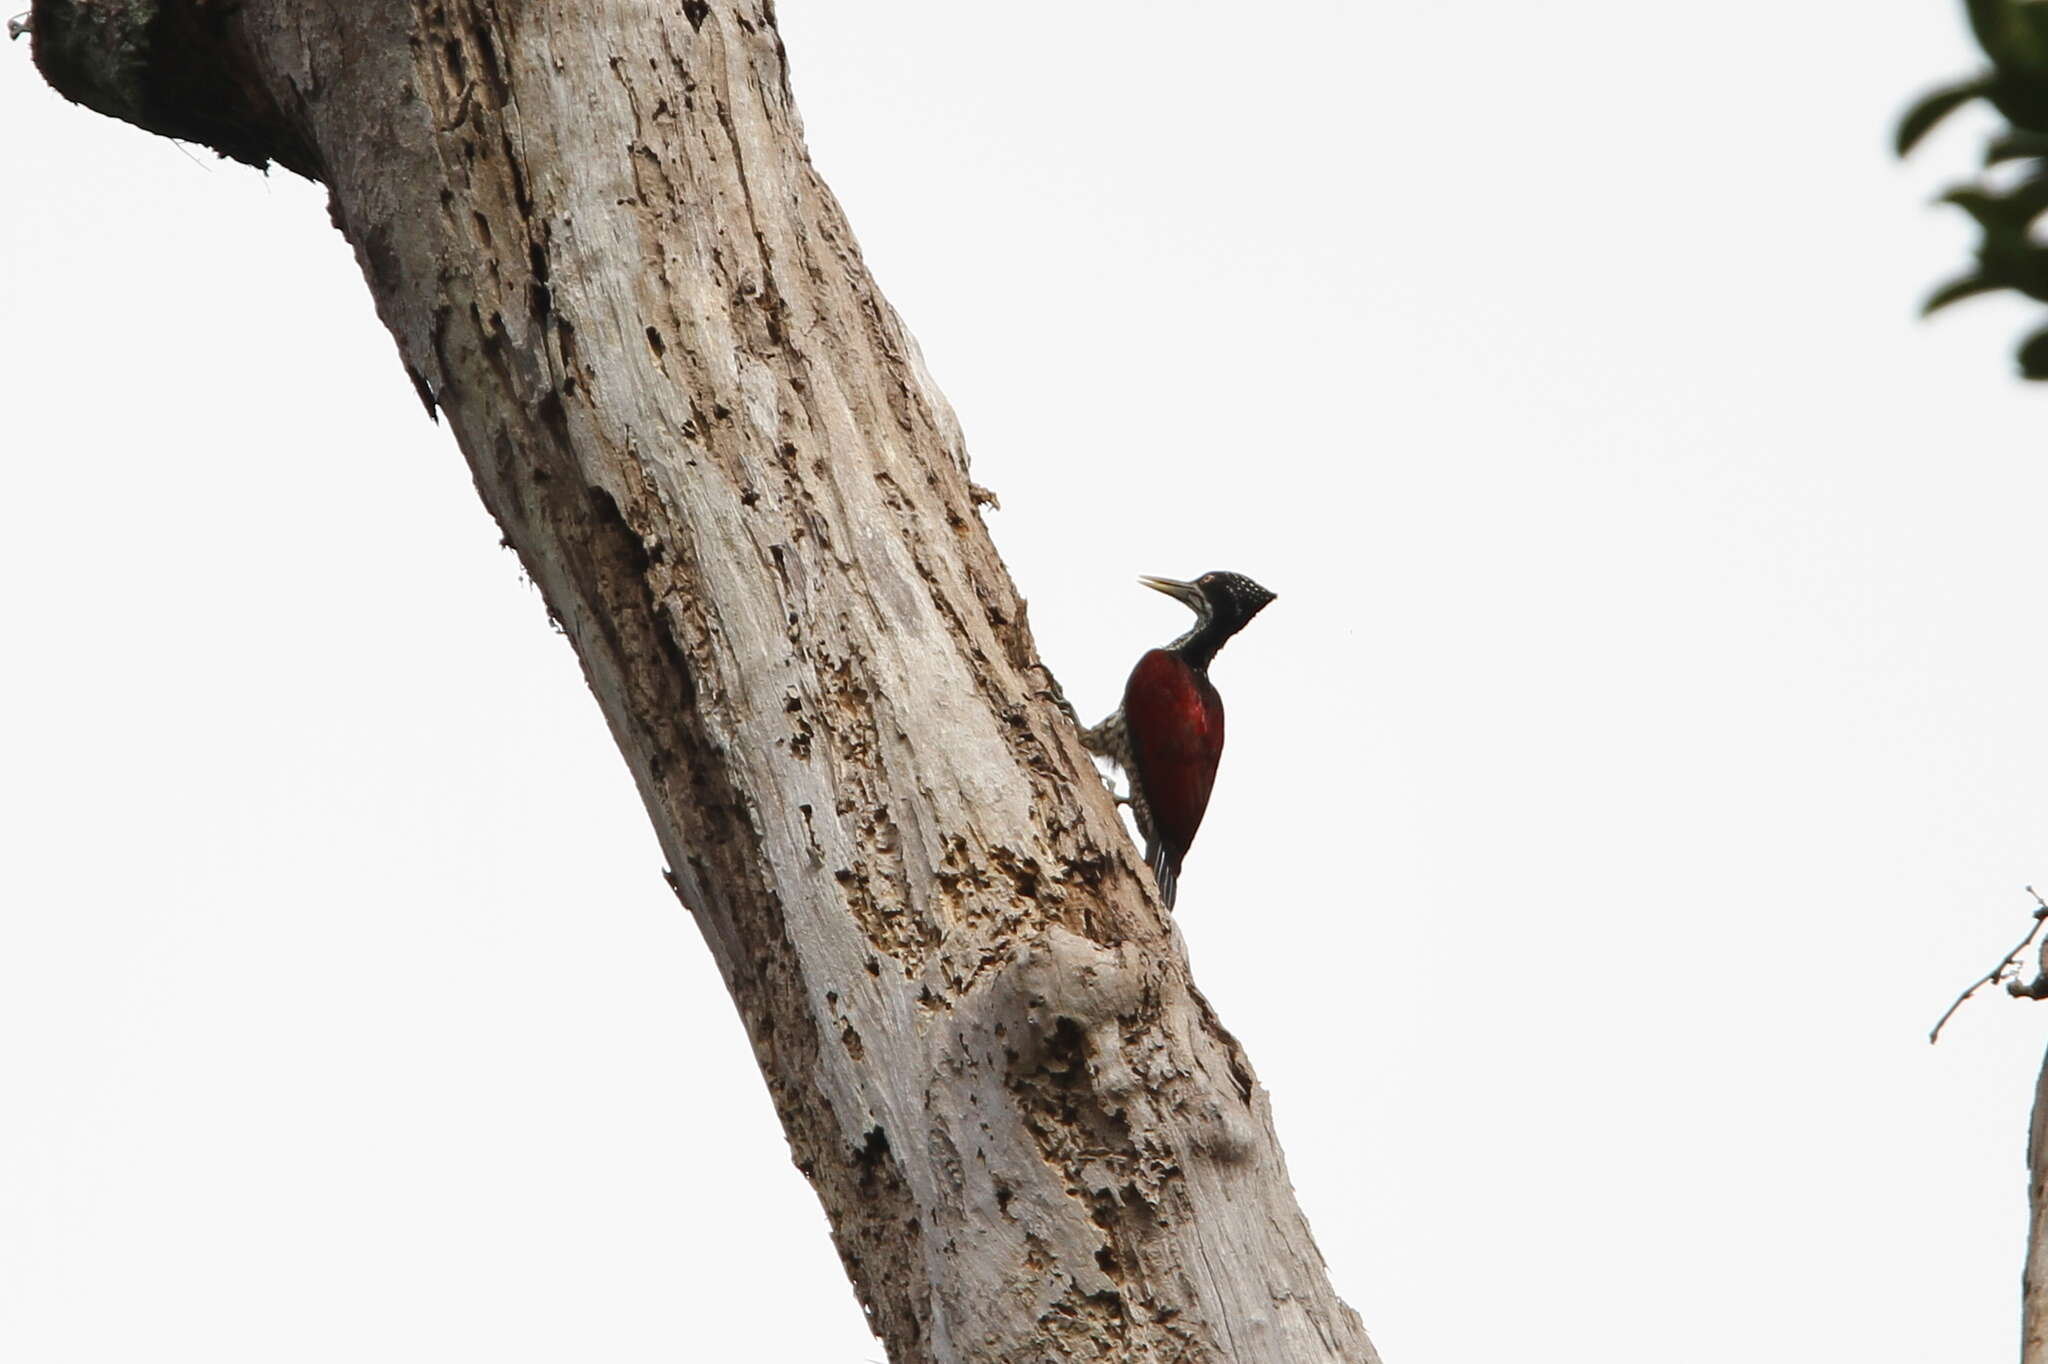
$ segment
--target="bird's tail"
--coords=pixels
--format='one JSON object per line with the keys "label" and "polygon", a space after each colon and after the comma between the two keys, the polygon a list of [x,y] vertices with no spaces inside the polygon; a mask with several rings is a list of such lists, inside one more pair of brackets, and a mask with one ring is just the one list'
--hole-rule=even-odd
{"label": "bird's tail", "polygon": [[1154,875],[1162,901],[1169,910],[1173,909],[1176,897],[1178,877],[1180,869],[1179,860],[1158,838],[1147,838],[1146,859]]}

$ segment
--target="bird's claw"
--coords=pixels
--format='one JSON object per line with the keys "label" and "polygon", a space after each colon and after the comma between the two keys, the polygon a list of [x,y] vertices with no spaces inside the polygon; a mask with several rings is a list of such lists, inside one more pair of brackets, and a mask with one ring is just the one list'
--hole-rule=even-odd
{"label": "bird's claw", "polygon": [[1049,668],[1043,662],[1031,665],[1043,675],[1047,685],[1034,694],[1041,698],[1053,702],[1077,728],[1083,728],[1076,711],[1071,703],[1065,696],[1063,690]]}

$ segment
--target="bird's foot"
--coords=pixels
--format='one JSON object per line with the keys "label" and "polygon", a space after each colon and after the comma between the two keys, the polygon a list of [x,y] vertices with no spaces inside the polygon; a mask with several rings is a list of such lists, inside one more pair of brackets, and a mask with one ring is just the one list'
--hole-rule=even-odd
{"label": "bird's foot", "polygon": [[1085,730],[1072,704],[1065,696],[1056,678],[1045,664],[1040,662],[1031,665],[1045,677],[1046,685],[1035,693],[1039,698],[1053,702],[1077,728]]}

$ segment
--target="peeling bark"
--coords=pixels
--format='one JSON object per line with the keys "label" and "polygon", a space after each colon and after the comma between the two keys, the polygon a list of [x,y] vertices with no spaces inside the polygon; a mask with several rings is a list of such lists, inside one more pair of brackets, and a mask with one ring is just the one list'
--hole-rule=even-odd
{"label": "peeling bark", "polygon": [[957,426],[902,325],[870,281],[839,207],[807,162],[770,1],[38,0],[33,15],[37,62],[60,92],[118,118],[322,180],[422,401],[452,425],[483,497],[577,652],[658,831],[678,897],[697,917],[747,1027],[798,1165],[819,1193],[854,1286],[895,1361],[1377,1361],[1358,1319],[1333,1293],[1289,1186],[1266,1100],[1238,1046],[1209,1009],[1071,724],[1052,701],[1019,600],[983,529]]}

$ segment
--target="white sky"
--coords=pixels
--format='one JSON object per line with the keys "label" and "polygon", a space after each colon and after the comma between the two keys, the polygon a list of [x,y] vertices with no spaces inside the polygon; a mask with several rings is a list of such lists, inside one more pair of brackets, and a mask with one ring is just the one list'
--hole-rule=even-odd
{"label": "white sky", "polygon": [[[1043,649],[1084,712],[1107,710],[1134,656],[1183,622],[1133,575],[1248,571],[1281,598],[1217,664],[1234,743],[1180,903],[1199,979],[1260,1066],[1319,1243],[1390,1364],[1964,1362],[2014,1354],[2027,1105],[2048,1012],[1998,999],[1971,1007],[1931,1051],[1925,1028],[2026,926],[2025,882],[2048,884],[2043,598],[2048,396],[2008,377],[2025,306],[1983,301],[1922,328],[1916,300],[1964,263],[1971,233],[1925,201],[1968,165],[1985,118],[1960,120],[1905,169],[1885,149],[1904,102],[1975,64],[1957,5],[1914,3],[1237,4],[1108,0],[1079,10],[938,0],[780,0],[811,148],[961,416]],[[574,662],[480,508],[450,437],[425,421],[317,190],[182,150],[60,102],[17,46],[0,49],[0,578],[11,585],[0,812],[0,1357],[10,1361],[879,1360],[697,932],[660,881],[661,857]]]}

